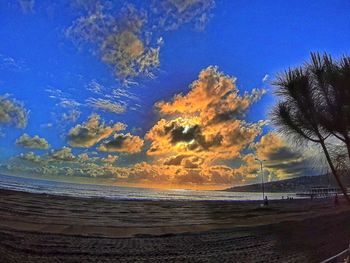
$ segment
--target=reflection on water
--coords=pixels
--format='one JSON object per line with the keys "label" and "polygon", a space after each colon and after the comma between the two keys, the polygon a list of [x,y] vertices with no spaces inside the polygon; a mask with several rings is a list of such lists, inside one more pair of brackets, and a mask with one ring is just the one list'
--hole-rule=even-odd
{"label": "reflection on water", "polygon": [[[95,185],[68,183],[17,177],[12,176],[0,175],[0,188],[12,190],[16,190],[37,193],[43,193],[56,195],[71,196],[89,198],[104,198],[120,200],[199,200],[221,200],[225,201],[234,200],[261,200],[261,193],[247,193],[235,192],[195,190],[188,190],[178,189],[170,190],[123,187],[100,185]],[[292,193],[266,193],[270,200],[277,199],[288,196],[297,197]]]}

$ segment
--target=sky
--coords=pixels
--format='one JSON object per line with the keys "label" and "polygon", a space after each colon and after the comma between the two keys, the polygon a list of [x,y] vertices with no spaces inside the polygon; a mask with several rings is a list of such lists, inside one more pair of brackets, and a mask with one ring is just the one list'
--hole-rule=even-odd
{"label": "sky", "polygon": [[350,1],[286,1],[176,0],[142,1],[63,0],[53,1],[29,0],[3,0],[0,5],[0,160],[2,173],[68,180],[79,177],[84,183],[92,179],[119,185],[171,188],[216,189],[260,181],[259,165],[255,158],[265,159],[265,175],[267,180],[276,180],[303,175],[313,174],[308,157],[299,152],[277,133],[269,121],[269,113],[276,101],[271,84],[276,74],[290,67],[302,65],[312,51],[327,52],[336,57],[349,53]]}

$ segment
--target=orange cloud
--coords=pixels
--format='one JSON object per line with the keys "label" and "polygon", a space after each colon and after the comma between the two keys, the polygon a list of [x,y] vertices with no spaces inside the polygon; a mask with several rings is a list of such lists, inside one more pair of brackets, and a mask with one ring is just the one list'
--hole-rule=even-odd
{"label": "orange cloud", "polygon": [[[207,185],[208,187],[228,185],[241,183],[245,180],[247,172],[251,173],[255,171],[257,164],[253,163],[253,168],[245,165],[237,168],[216,164],[221,161],[240,158],[244,149],[253,144],[257,136],[262,132],[261,127],[265,122],[248,123],[243,119],[246,112],[253,103],[258,100],[266,92],[262,90],[253,90],[251,94],[246,93],[240,97],[234,78],[223,74],[215,67],[208,67],[200,72],[198,79],[191,84],[189,92],[185,94],[177,94],[170,102],[162,101],[155,104],[162,118],[145,134],[145,139],[152,143],[146,154],[159,157],[154,163],[149,165],[147,171],[152,171],[153,174],[168,175],[164,181],[179,185],[198,185]],[[255,180],[256,173],[250,177]]]}
{"label": "orange cloud", "polygon": [[265,90],[260,90],[254,89],[251,94],[244,94],[244,96],[239,96],[235,78],[225,75],[221,72],[219,72],[217,67],[210,66],[200,72],[198,79],[189,86],[190,90],[186,95],[180,94],[176,95],[171,102],[166,102],[162,101],[156,104],[161,114],[168,115],[174,115],[178,114],[182,116],[191,116],[195,115],[199,117],[204,124],[208,124],[212,122],[218,122],[233,119],[238,117],[245,113],[247,109],[265,93]]}
{"label": "orange cloud", "polygon": [[127,3],[115,14],[109,6],[114,4],[111,2],[105,3],[99,2],[94,5],[83,4],[76,5],[83,7],[86,15],[78,18],[73,23],[66,31],[67,36],[71,37],[81,43],[85,43],[93,44],[101,58],[101,60],[112,68],[116,77],[121,80],[125,81],[128,79],[145,75],[150,77],[153,76],[153,71],[160,65],[159,56],[161,42],[156,44],[154,39],[151,41],[152,32],[148,32],[146,28],[147,20],[147,14],[141,10],[137,10],[133,5]]}
{"label": "orange cloud", "polygon": [[252,94],[238,95],[238,90],[235,84],[235,79],[222,73],[215,67],[209,67],[200,72],[198,80],[194,81],[190,86],[190,90],[186,95],[181,94],[177,95],[169,102],[160,102],[156,104],[159,111],[163,118],[156,123],[144,137],[151,142],[151,148],[146,152],[150,155],[161,155],[184,154],[196,155],[204,159],[207,163],[215,160],[235,158],[239,156],[240,152],[246,147],[253,142],[257,135],[261,133],[261,123],[248,124],[241,118],[251,104],[257,100],[265,92],[262,90],[254,90]]}

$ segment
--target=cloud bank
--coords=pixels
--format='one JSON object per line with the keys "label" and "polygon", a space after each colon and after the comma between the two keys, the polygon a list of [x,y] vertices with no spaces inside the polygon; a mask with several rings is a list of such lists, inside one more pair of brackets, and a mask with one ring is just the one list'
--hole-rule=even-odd
{"label": "cloud bank", "polygon": [[[7,164],[6,169],[20,173],[66,176],[94,177],[112,180],[120,185],[155,187],[206,189],[218,189],[246,183],[253,183],[261,180],[260,167],[256,157],[264,160],[264,175],[266,180],[274,180],[303,174],[307,165],[307,159],[287,144],[278,134],[271,132],[262,136],[264,126],[267,122],[263,120],[255,122],[247,122],[245,118],[250,109],[266,92],[262,89],[254,89],[250,92],[240,93],[237,87],[235,78],[220,72],[217,67],[211,66],[202,70],[197,77],[183,93],[177,94],[172,98],[154,103],[159,118],[146,133],[144,138],[128,133],[119,133],[127,128],[124,123],[106,124],[98,114],[92,114],[84,123],[76,125],[69,130],[67,137],[68,146],[39,155],[32,152],[21,154]],[[29,145],[40,138],[25,136],[18,140],[18,144]],[[125,158],[132,154],[135,162],[125,165]]]}

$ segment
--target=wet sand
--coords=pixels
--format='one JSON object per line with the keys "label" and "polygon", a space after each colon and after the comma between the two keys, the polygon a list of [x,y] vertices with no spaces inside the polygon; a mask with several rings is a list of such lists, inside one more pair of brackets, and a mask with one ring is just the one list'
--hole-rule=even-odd
{"label": "wet sand", "polygon": [[268,208],[261,208],[257,202],[190,201],[118,201],[98,199],[87,199],[33,194],[4,190],[0,190],[0,262],[219,262],[318,262],[346,248],[350,240],[350,209],[344,204],[335,207],[331,200],[290,200],[272,201]]}

